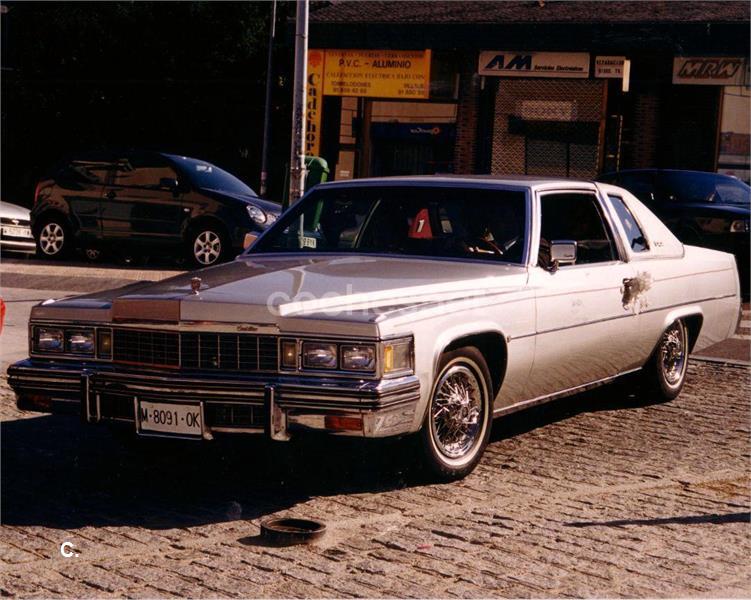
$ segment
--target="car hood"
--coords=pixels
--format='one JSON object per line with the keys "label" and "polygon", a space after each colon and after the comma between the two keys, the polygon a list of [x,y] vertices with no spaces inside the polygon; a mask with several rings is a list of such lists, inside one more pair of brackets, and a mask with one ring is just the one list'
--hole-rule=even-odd
{"label": "car hood", "polygon": [[0,217],[5,218],[23,220],[28,221],[30,218],[30,212],[28,209],[12,204],[0,201]]}
{"label": "car hood", "polygon": [[[527,272],[523,266],[460,261],[362,255],[277,255],[245,255],[230,263],[182,275],[155,283],[141,283],[114,290],[66,299],[35,307],[32,318],[131,321],[212,322],[271,325],[286,329],[285,322],[291,319],[349,321],[374,323],[391,312],[424,305],[520,290],[526,284]],[[201,287],[195,294],[191,286]]]}
{"label": "car hood", "polygon": [[209,188],[200,188],[202,191],[215,196],[223,198],[229,198],[240,201],[244,203],[256,205],[266,211],[274,214],[278,216],[281,212],[281,206],[274,202],[260,198],[250,194],[242,194],[230,192],[226,190],[221,190]]}

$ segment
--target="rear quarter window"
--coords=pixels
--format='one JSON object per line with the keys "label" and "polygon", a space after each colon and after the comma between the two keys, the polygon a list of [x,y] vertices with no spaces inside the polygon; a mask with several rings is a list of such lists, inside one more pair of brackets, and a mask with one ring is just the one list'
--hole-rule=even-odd
{"label": "rear quarter window", "polygon": [[623,199],[619,196],[613,194],[609,194],[609,198],[619,221],[626,235],[626,239],[630,247],[633,252],[643,252],[649,250],[649,244],[638,222],[631,212]]}

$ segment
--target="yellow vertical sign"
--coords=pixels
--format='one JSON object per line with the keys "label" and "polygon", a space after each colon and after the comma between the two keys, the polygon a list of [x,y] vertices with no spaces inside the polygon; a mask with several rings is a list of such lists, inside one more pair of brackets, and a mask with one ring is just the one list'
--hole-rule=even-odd
{"label": "yellow vertical sign", "polygon": [[308,57],[306,119],[305,156],[319,156],[320,151],[321,121],[323,94],[324,60],[324,50],[308,50]]}

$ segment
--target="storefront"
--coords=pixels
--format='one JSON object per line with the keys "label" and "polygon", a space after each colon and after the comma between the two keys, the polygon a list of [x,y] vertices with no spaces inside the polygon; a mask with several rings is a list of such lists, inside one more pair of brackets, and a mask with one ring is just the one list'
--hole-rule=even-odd
{"label": "storefront", "polygon": [[312,49],[308,56],[308,154],[322,154],[334,163],[334,177],[341,180],[355,177],[445,173],[453,171],[453,145],[457,113],[456,96],[457,73],[450,68],[451,60],[441,56],[437,57],[430,51]]}
{"label": "storefront", "polygon": [[334,178],[455,172],[591,178],[612,170],[654,167],[728,172],[747,180],[749,175],[748,6],[699,3],[664,3],[658,11],[649,3],[630,2],[588,3],[589,13],[574,10],[576,3],[401,3],[369,2],[367,11],[354,10],[346,0],[313,13],[312,43],[331,46],[321,50],[323,113],[320,153],[335,165]]}

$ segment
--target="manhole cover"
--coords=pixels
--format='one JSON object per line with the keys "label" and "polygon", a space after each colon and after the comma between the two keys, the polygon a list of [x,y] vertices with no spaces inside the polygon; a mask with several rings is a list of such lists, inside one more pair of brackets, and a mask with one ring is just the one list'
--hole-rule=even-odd
{"label": "manhole cover", "polygon": [[326,530],[325,524],[312,520],[293,518],[273,518],[265,521],[261,523],[261,537],[268,542],[278,545],[287,545],[308,543],[322,537]]}

